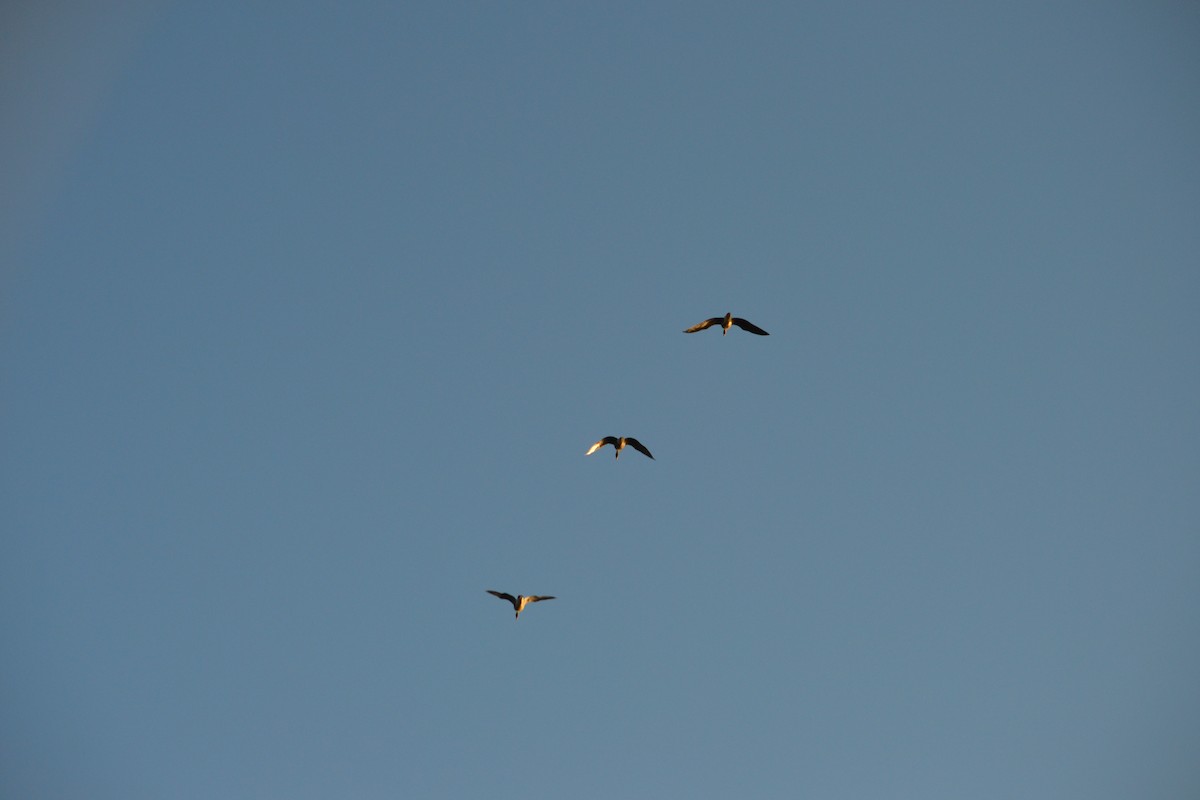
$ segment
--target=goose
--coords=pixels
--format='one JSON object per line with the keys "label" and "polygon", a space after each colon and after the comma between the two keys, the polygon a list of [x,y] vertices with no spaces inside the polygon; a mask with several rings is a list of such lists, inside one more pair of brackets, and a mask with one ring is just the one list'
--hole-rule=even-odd
{"label": "goose", "polygon": [[529,596],[519,595],[515,597],[511,594],[500,592],[493,590],[485,590],[490,594],[496,597],[506,600],[512,604],[515,610],[515,619],[519,619],[520,614],[528,604],[539,601],[557,599],[553,596]]}
{"label": "goose", "polygon": [[733,317],[731,313],[727,313],[724,317],[716,317],[708,319],[683,331],[685,333],[694,333],[708,328],[714,325],[721,325],[723,330],[723,336],[726,335],[731,326],[735,325],[751,333],[763,336],[769,335],[769,333],[743,318]]}
{"label": "goose", "polygon": [[627,444],[653,460],[654,458],[650,451],[636,439],[632,437],[624,437],[606,436],[592,445],[584,455],[590,455],[605,445],[612,445],[615,449],[615,458],[618,458],[621,451]]}

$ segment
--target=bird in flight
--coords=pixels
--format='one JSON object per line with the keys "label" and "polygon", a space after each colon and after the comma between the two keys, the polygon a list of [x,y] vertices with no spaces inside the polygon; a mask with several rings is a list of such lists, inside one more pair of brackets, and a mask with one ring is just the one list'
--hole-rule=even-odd
{"label": "bird in flight", "polygon": [[612,445],[615,449],[615,458],[619,458],[620,451],[627,445],[632,447],[646,456],[654,460],[653,456],[649,450],[637,440],[631,437],[624,437],[606,436],[592,445],[584,455],[590,455],[605,445]]}
{"label": "bird in flight", "polygon": [[515,619],[519,619],[520,614],[528,604],[540,601],[556,599],[554,596],[529,596],[519,595],[515,597],[511,594],[500,592],[493,590],[485,590],[490,594],[496,597],[506,600],[512,604],[515,610]]}
{"label": "bird in flight", "polygon": [[733,317],[731,313],[727,313],[724,317],[716,317],[708,319],[683,331],[685,333],[693,333],[704,330],[714,325],[721,325],[723,336],[726,335],[731,326],[735,325],[742,329],[754,334],[765,336],[769,335],[769,333],[743,318]]}

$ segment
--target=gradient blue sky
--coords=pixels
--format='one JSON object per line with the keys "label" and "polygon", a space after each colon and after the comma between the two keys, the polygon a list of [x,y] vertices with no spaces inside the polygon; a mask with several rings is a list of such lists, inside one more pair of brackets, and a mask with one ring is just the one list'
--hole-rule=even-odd
{"label": "gradient blue sky", "polygon": [[[1200,8],[1184,2],[610,3],[29,3],[0,11],[0,693],[0,796],[15,798],[974,798],[1184,798],[1200,793]],[[731,310],[772,332],[681,335],[683,327]],[[607,434],[638,436],[657,459],[582,454]],[[558,595],[514,619],[485,589]]]}

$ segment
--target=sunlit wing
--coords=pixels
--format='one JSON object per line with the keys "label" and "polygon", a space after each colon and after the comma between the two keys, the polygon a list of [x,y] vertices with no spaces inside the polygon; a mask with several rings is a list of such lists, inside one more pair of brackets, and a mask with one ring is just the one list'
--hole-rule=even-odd
{"label": "sunlit wing", "polygon": [[683,331],[685,333],[694,333],[708,328],[715,324],[722,324],[724,320],[723,317],[715,317],[706,320],[698,324]]}
{"label": "sunlit wing", "polygon": [[586,455],[590,455],[603,446],[607,444],[611,444],[615,447],[619,442],[619,438],[612,436],[607,436],[593,444],[585,454]]}
{"label": "sunlit wing", "polygon": [[537,602],[539,601],[556,599],[556,596],[530,596],[526,598],[530,602]]}
{"label": "sunlit wing", "polygon": [[636,439],[627,436],[625,439],[626,444],[630,446],[652,459],[654,458],[650,451]]}
{"label": "sunlit wing", "polygon": [[765,336],[770,335],[766,331],[762,329],[745,319],[736,317],[731,320],[733,324],[747,331],[758,335]]}

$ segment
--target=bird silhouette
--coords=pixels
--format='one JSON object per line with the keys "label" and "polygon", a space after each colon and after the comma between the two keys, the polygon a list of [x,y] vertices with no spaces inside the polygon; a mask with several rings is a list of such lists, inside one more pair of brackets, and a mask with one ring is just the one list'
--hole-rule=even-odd
{"label": "bird silhouette", "polygon": [[515,610],[515,619],[519,619],[520,614],[528,604],[545,600],[557,599],[553,596],[529,596],[519,595],[515,597],[511,594],[500,592],[493,590],[485,590],[490,594],[496,597],[506,600],[512,604]]}
{"label": "bird silhouette", "polygon": [[743,318],[733,317],[731,313],[727,313],[724,317],[713,317],[683,331],[685,333],[693,333],[704,330],[714,325],[722,325],[722,336],[726,335],[731,326],[735,325],[751,333],[763,336],[769,335],[769,333]]}
{"label": "bird silhouette", "polygon": [[615,458],[619,458],[620,451],[627,445],[632,447],[654,461],[654,457],[648,449],[637,440],[631,437],[624,437],[606,436],[592,445],[584,455],[590,455],[605,445],[612,445],[615,449]]}

